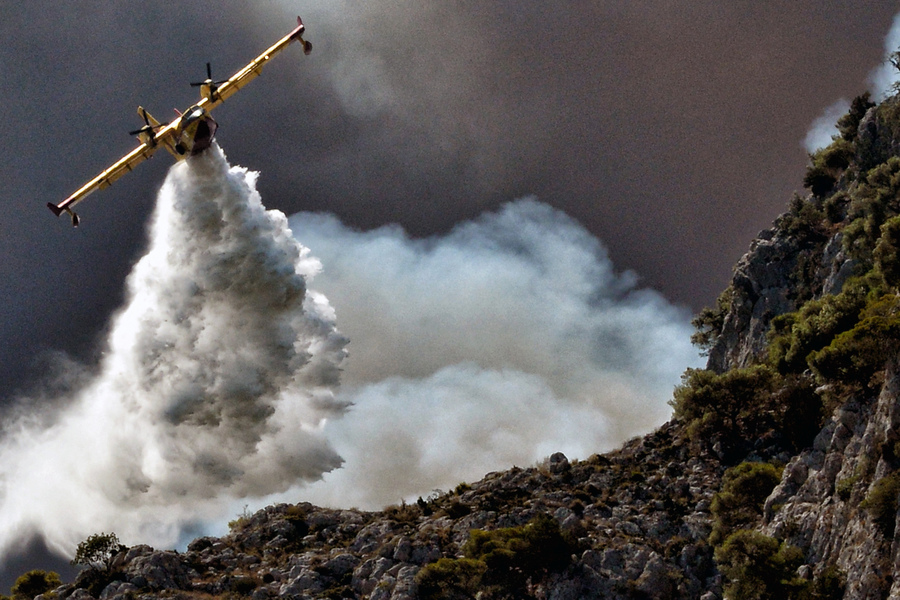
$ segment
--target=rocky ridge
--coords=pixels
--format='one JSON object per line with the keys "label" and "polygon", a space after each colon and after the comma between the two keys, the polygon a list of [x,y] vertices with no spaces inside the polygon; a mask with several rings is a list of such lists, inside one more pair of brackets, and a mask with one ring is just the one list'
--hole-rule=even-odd
{"label": "rocky ridge", "polygon": [[563,569],[530,580],[530,595],[551,598],[701,598],[708,590],[720,590],[721,583],[707,539],[710,531],[709,506],[722,472],[716,457],[692,455],[687,445],[679,442],[677,426],[669,425],[610,454],[570,462],[561,454],[553,454],[544,465],[489,474],[482,480],[415,504],[391,507],[382,512],[323,509],[306,503],[272,506],[237,521],[228,536],[197,538],[183,554],[140,546],[123,550],[114,560],[110,576],[97,579],[88,569],[76,581],[53,592],[57,598],[114,600],[167,597],[194,598],[245,596],[256,598],[333,598],[410,599],[419,597],[416,576],[425,566],[443,558],[458,558],[472,531],[524,526],[538,514],[551,515],[572,546],[573,554]]}

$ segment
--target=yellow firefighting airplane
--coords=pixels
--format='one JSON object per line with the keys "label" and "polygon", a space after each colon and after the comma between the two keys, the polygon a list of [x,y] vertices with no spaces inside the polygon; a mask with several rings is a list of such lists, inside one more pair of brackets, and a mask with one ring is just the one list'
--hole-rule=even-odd
{"label": "yellow firefighting airplane", "polygon": [[176,112],[179,116],[171,123],[161,123],[139,106],[138,113],[146,123],[141,129],[131,132],[142,142],[139,146],[83,186],[59,204],[47,203],[50,210],[58,216],[64,212],[71,215],[73,226],[78,226],[80,217],[71,209],[95,190],[106,188],[138,164],[149,158],[162,146],[178,160],[201,153],[211,145],[218,125],[208,113],[261,73],[262,66],[293,41],[299,41],[308,55],[312,48],[312,44],[302,38],[305,28],[299,16],[296,28],[227,80],[213,82],[209,62],[207,66],[207,80],[190,85],[200,88],[202,99],[183,113]]}

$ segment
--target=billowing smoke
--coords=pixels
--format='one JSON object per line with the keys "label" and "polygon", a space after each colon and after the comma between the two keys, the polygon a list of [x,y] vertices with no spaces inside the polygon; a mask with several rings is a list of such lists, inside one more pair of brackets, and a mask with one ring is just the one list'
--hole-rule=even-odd
{"label": "billowing smoke", "polygon": [[[600,242],[566,214],[530,198],[514,202],[438,237],[413,241],[396,225],[364,233],[348,229],[332,216],[299,213],[290,219],[263,207],[255,190],[255,174],[228,166],[219,148],[173,167],[160,193],[147,252],[128,278],[128,301],[111,325],[105,357],[94,374],[81,370],[69,377],[78,390],[44,404],[54,407],[37,414],[34,400],[22,418],[6,420],[0,451],[0,554],[31,533],[42,534],[53,548],[67,554],[90,532],[115,530],[125,542],[172,546],[194,531],[221,532],[243,502],[259,505],[276,499],[375,508],[479,478],[490,470],[534,463],[559,450],[576,459],[608,449],[667,420],[672,390],[684,368],[701,363],[690,343],[689,315],[652,291],[638,288],[635,274],[615,272]],[[310,280],[334,303],[343,331],[353,339],[351,358],[345,360],[347,339],[335,329],[335,313],[325,296],[306,287]]]}
{"label": "billowing smoke", "polygon": [[813,153],[820,149],[827,147],[832,143],[833,137],[838,135],[837,120],[849,111],[850,103],[847,99],[841,98],[823,110],[821,115],[814,120],[804,139],[803,145],[809,153]]}
{"label": "billowing smoke", "polygon": [[111,326],[105,355],[97,373],[64,400],[53,403],[63,409],[6,421],[0,448],[0,555],[31,533],[41,533],[55,549],[67,554],[90,532],[115,530],[125,542],[173,546],[181,530],[193,523],[224,518],[228,499],[279,492],[299,481],[317,479],[343,462],[321,434],[323,423],[346,408],[334,395],[347,340],[335,329],[333,312],[323,295],[307,290],[306,282],[321,266],[292,236],[283,213],[265,210],[255,189],[255,174],[229,166],[218,147],[173,167],[159,195],[148,250],[128,278],[128,301]]}
{"label": "billowing smoke", "polygon": [[689,315],[650,290],[639,288],[633,273],[616,274],[600,242],[566,214],[533,199],[524,199],[457,227],[448,235],[413,241],[396,225],[367,232],[351,231],[329,215],[298,214],[290,218],[291,229],[325,265],[315,282],[336,307],[342,329],[353,341],[339,396],[353,405],[342,419],[327,423],[325,432],[346,461],[344,466],[299,493],[319,503],[376,508],[480,478],[488,471],[534,464],[557,450],[582,459],[656,427],[670,416],[668,402],[684,368],[701,363],[690,343]]}
{"label": "billowing smoke", "polygon": [[[870,89],[875,99],[879,101],[894,91],[894,87],[900,79],[900,74],[897,69],[887,59],[881,64],[872,70],[869,75]],[[900,49],[900,13],[896,13],[891,28],[885,38],[884,46],[885,56],[889,56]]]}

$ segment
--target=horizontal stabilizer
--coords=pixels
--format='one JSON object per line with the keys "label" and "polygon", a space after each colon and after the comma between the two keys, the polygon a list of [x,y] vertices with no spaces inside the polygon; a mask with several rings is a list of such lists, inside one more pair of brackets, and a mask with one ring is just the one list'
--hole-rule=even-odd
{"label": "horizontal stabilizer", "polygon": [[51,202],[48,202],[47,205],[50,210],[58,217],[62,213],[64,209],[61,208]]}
{"label": "horizontal stabilizer", "polygon": [[80,219],[76,213],[66,206],[67,207],[62,207],[58,205],[48,202],[47,207],[58,217],[64,212],[68,213],[71,216],[72,220],[73,227],[79,227]]}

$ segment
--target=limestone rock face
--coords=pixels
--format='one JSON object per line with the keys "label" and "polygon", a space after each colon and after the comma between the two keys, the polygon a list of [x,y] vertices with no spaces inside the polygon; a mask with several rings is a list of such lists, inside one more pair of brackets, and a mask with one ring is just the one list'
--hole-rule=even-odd
{"label": "limestone rock face", "polygon": [[772,230],[762,231],[746,255],[742,257],[736,267],[732,282],[732,299],[730,309],[725,319],[721,334],[710,351],[708,367],[717,372],[723,372],[731,368],[746,366],[761,355],[766,345],[766,335],[772,318],[797,309],[792,297],[793,286],[792,275],[797,265],[797,249],[794,239],[774,235]]}
{"label": "limestone rock face", "polygon": [[[885,457],[884,449],[900,440],[900,374],[895,363],[887,371],[886,382],[876,399],[841,406],[823,429],[813,446],[796,455],[785,468],[781,482],[766,501],[766,523],[762,529],[763,533],[780,538],[802,549],[814,571],[834,564],[845,574],[847,583],[845,599],[900,597],[900,587],[893,583],[900,573],[892,557],[897,553],[894,532],[898,530],[896,496],[886,521],[878,520],[872,493],[878,482],[895,471],[894,458],[890,453]],[[864,501],[870,497],[870,506]]]}
{"label": "limestone rock face", "polygon": [[729,308],[725,316],[721,332],[710,349],[707,368],[721,373],[733,368],[745,367],[764,358],[767,350],[767,335],[774,317],[797,310],[804,301],[827,294],[839,294],[846,280],[855,273],[857,262],[849,258],[842,249],[843,232],[839,231],[828,237],[814,234],[794,235],[776,226],[761,232],[748,251],[737,263],[730,288],[731,296]]}

